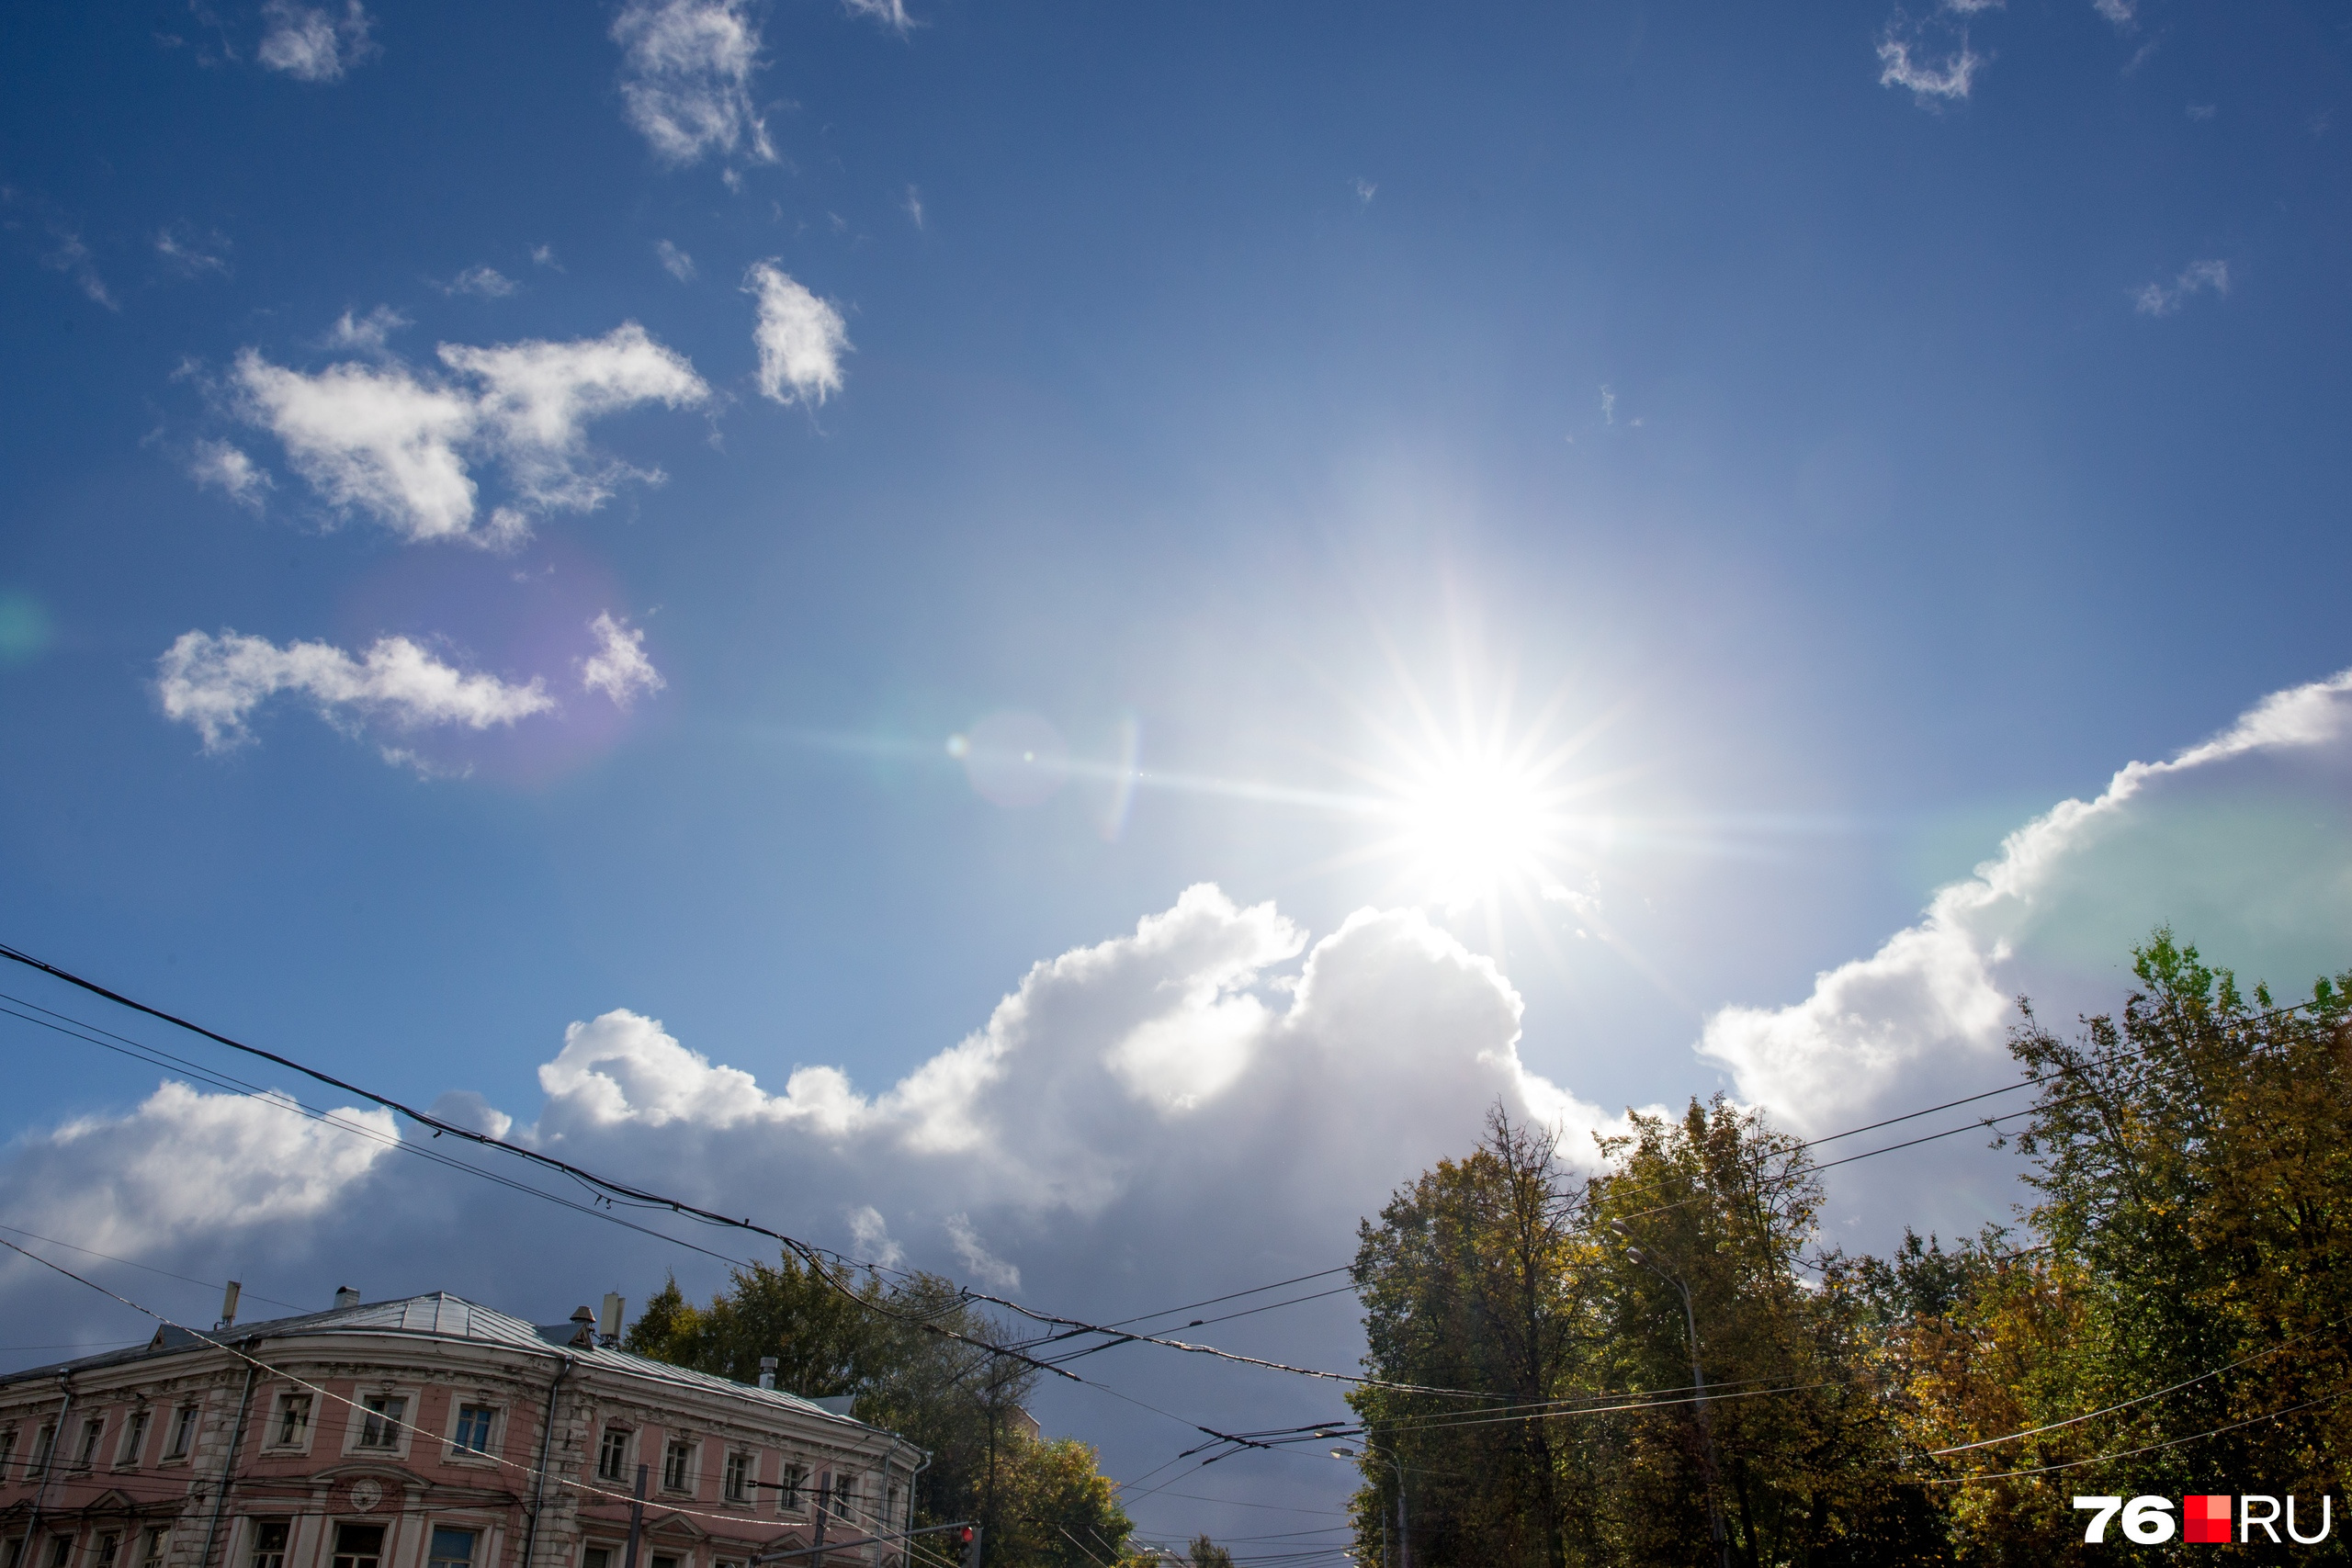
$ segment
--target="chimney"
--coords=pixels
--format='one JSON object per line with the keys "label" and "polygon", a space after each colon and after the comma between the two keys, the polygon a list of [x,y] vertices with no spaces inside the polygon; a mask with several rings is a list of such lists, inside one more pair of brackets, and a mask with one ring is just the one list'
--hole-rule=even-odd
{"label": "chimney", "polygon": [[359,1305],[361,1302],[361,1292],[348,1285],[337,1289],[334,1299],[334,1306],[338,1310]]}
{"label": "chimney", "polygon": [[233,1326],[241,1293],[241,1282],[232,1280],[226,1284],[220,1318],[217,1327],[222,1329]]}
{"label": "chimney", "polygon": [[585,1303],[576,1309],[570,1321],[576,1325],[569,1344],[580,1348],[595,1348],[595,1315]]}
{"label": "chimney", "polygon": [[605,1344],[616,1344],[621,1337],[626,1303],[623,1297],[617,1293],[608,1292],[604,1296],[598,1331]]}
{"label": "chimney", "polygon": [[776,1371],[778,1365],[778,1357],[765,1356],[760,1359],[759,1367],[758,1386],[764,1390],[775,1390],[776,1383]]}

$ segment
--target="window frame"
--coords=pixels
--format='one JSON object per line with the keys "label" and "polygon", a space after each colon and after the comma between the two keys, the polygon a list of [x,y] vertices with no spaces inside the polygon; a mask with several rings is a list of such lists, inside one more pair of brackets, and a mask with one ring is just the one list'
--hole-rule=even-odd
{"label": "window frame", "polygon": [[165,1438],[165,1450],[157,1461],[159,1465],[188,1463],[200,1439],[202,1401],[186,1401],[175,1405],[169,1432]]}
{"label": "window frame", "polygon": [[[358,1561],[368,1561],[377,1568],[381,1568],[390,1555],[392,1521],[334,1519],[325,1543],[324,1562],[332,1568],[335,1568],[345,1556],[352,1557],[356,1565]],[[342,1534],[346,1529],[375,1529],[379,1535],[376,1551],[371,1559],[360,1553],[345,1553],[342,1550]]]}
{"label": "window frame", "polygon": [[[631,1426],[607,1421],[601,1429],[595,1473],[597,1479],[628,1484],[629,1460],[635,1449],[638,1429]],[[606,1454],[616,1447],[611,1470],[605,1468]],[[612,1441],[616,1436],[619,1440],[616,1446]]]}
{"label": "window frame", "polygon": [[152,1422],[152,1408],[142,1404],[128,1413],[113,1466],[117,1471],[141,1468]]}
{"label": "window frame", "polygon": [[146,1526],[141,1529],[142,1549],[139,1568],[159,1568],[168,1556],[172,1528],[169,1524]]}
{"label": "window frame", "polygon": [[[245,1568],[285,1568],[293,1548],[293,1518],[284,1516],[249,1517],[243,1544]],[[280,1532],[273,1544],[265,1544],[271,1529]]]}
{"label": "window frame", "polygon": [[756,1450],[731,1447],[727,1450],[723,1462],[720,1496],[721,1504],[748,1507],[755,1506],[759,1486],[760,1455]]}
{"label": "window frame", "polygon": [[[698,1493],[700,1439],[689,1436],[672,1435],[665,1437],[661,1474],[661,1490],[666,1494],[692,1496]],[[672,1478],[673,1461],[679,1478],[673,1484]]]}
{"label": "window frame", "polygon": [[77,1471],[85,1471],[94,1468],[97,1453],[102,1445],[108,1422],[105,1412],[85,1417],[80,1448],[76,1456],[67,1468]]}
{"label": "window frame", "polygon": [[123,1532],[118,1529],[99,1531],[94,1535],[90,1554],[90,1568],[119,1568]]}
{"label": "window frame", "polygon": [[[267,1452],[308,1452],[311,1446],[318,1404],[313,1394],[305,1390],[288,1388],[278,1392],[273,1401],[268,1429],[270,1436],[263,1447]],[[299,1426],[291,1438],[285,1434],[289,1417],[299,1418]]]}
{"label": "window frame", "polygon": [[[343,1450],[345,1457],[368,1457],[383,1459],[406,1459],[421,1402],[419,1388],[379,1384],[372,1389],[356,1390],[348,1406]],[[387,1446],[364,1443],[370,1420],[389,1421],[392,1445]],[[399,1414],[372,1411],[369,1406],[370,1400],[400,1401]]]}
{"label": "window frame", "polygon": [[810,1467],[804,1463],[787,1461],[783,1466],[778,1491],[777,1513],[802,1515],[808,1513],[808,1499]]}
{"label": "window frame", "polygon": [[[484,1549],[491,1532],[487,1526],[473,1522],[443,1523],[436,1520],[427,1519],[424,1547],[424,1568],[484,1568]],[[469,1539],[469,1543],[466,1556],[460,1559],[443,1556],[437,1550],[439,1540],[444,1534],[462,1534]]]}
{"label": "window frame", "polygon": [[[486,1398],[464,1400],[453,1396],[450,1402],[449,1428],[446,1447],[447,1458],[462,1462],[494,1462],[498,1457],[498,1450],[503,1429],[503,1408]],[[479,1411],[483,1417],[481,1448],[468,1447],[464,1441],[468,1414]]]}

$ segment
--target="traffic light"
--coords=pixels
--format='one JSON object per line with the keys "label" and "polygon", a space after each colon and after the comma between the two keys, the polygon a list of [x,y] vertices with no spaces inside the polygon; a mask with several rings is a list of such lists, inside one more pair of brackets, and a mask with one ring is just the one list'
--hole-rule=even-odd
{"label": "traffic light", "polygon": [[982,1538],[979,1527],[967,1525],[962,1528],[957,1538],[962,1550],[961,1562],[962,1568],[981,1568]]}

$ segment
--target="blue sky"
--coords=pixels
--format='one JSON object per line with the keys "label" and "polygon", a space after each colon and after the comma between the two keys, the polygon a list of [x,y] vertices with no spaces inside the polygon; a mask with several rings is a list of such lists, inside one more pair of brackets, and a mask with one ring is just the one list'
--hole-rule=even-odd
{"label": "blue sky", "polygon": [[[1939,7],[1177,7],[765,5],[406,6],[152,5],[28,12],[0,68],[0,870],[7,942],[416,1100],[469,1089],[531,1125],[566,1025],[624,1009],[775,1092],[797,1066],[835,1066],[871,1097],[979,1029],[1033,964],[1123,936],[1204,881],[1323,940],[1358,908],[1411,912],[1509,976],[1525,1069],[1603,1111],[1729,1088],[1770,1104],[1757,1055],[1692,1054],[1733,1010],[1795,1009],[1823,973],[1870,955],[2023,824],[2345,667],[2347,35],[2325,7],[2061,1]],[[2341,930],[2342,766],[2331,718],[2171,774],[2116,809],[2175,811],[2094,881],[2144,890],[2023,947],[2033,984],[2098,1005],[2133,934],[2198,911],[2236,964],[2302,985]],[[1396,790],[1464,727],[1580,747],[1544,781],[1576,819],[1494,899],[1454,900],[1395,855]],[[350,422],[297,427],[335,377],[439,400],[477,503],[459,538],[353,467]],[[77,1117],[130,1117],[154,1073],[5,1035],[19,1155]],[[483,350],[600,344],[628,363],[596,395],[573,359],[555,436],[518,435]],[[1058,736],[1076,767],[1041,803],[992,802],[950,738]],[[207,733],[170,712],[168,649],[193,647],[217,701],[229,638],[283,684]],[[1349,1215],[1475,1129],[1476,1095],[1301,1211]],[[649,76],[628,40],[717,17],[735,62]],[[260,1244],[228,1223],[151,1244],[209,1280]],[[390,638],[460,693],[427,713],[366,660]],[[785,1220],[846,1245],[841,1190],[754,1193]],[[331,1289],[332,1227],[278,1257],[294,1290]],[[647,133],[646,101],[717,129],[695,146]],[[763,376],[761,265],[792,351]],[[469,1287],[568,1312],[485,1258]],[[1883,1103],[1924,1103],[1933,1077],[1889,1070]],[[1251,995],[1287,996],[1262,932]],[[1043,1222],[1005,1194],[1001,1234]],[[633,675],[584,683],[616,648]]]}

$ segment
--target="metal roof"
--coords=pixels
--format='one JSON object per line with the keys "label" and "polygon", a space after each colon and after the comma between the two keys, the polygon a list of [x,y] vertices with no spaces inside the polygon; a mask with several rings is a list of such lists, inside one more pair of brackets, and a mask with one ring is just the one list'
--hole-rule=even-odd
{"label": "metal roof", "polygon": [[109,1352],[0,1375],[0,1387],[66,1373],[105,1369],[221,1344],[327,1335],[374,1334],[474,1341],[546,1355],[568,1355],[580,1364],[690,1389],[749,1400],[820,1420],[880,1430],[797,1394],[741,1383],[605,1346],[587,1348],[569,1343],[580,1325],[571,1322],[545,1327],[446,1292],[433,1293],[246,1324],[209,1335],[165,1324],[144,1347]]}

